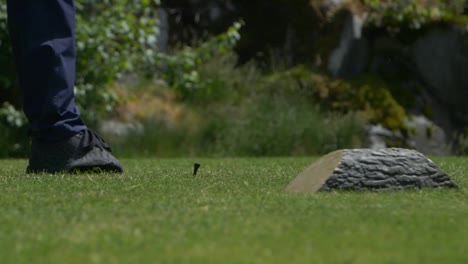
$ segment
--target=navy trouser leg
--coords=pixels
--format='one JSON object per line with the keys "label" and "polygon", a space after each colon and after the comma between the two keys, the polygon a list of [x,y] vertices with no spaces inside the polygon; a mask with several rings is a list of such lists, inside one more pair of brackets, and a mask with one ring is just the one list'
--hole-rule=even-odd
{"label": "navy trouser leg", "polygon": [[18,76],[23,95],[23,102],[24,111],[29,120],[33,137],[40,139],[54,141],[70,137],[86,128],[75,105],[74,92],[76,52],[75,45],[75,13],[73,0],[7,0],[9,30],[17,67]]}

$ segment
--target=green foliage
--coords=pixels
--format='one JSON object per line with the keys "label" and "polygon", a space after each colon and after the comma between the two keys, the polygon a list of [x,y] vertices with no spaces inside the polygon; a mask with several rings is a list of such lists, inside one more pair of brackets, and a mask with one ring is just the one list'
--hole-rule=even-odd
{"label": "green foliage", "polygon": [[4,103],[0,110],[0,129],[1,133],[0,140],[0,158],[9,157],[22,157],[26,156],[29,151],[29,146],[27,138],[27,121],[23,113],[15,109],[12,105],[8,103]]}
{"label": "green foliage", "polygon": [[375,26],[405,26],[414,29],[418,29],[427,24],[435,22],[445,22],[461,24],[468,24],[468,16],[464,15],[466,2],[465,0],[439,0],[431,1],[409,0],[402,1],[400,0],[364,0],[364,4],[370,15],[368,21],[371,24]]}
{"label": "green foliage", "polygon": [[219,143],[220,153],[238,156],[285,156],[320,155],[337,149],[362,147],[361,137],[363,133],[364,124],[352,114],[345,116],[322,112],[313,104],[294,95],[290,95],[289,99],[281,96],[266,96],[258,98],[235,118],[229,118],[223,115],[219,118],[225,126],[220,130],[215,130],[217,136],[215,142]]}
{"label": "green foliage", "polygon": [[117,96],[107,86],[128,72],[140,72],[156,65],[156,61],[158,32],[156,12],[156,6],[160,0],[115,0],[98,2],[91,0],[81,0],[76,2],[77,14],[77,45],[78,53],[76,90],[77,103],[87,110],[81,111],[88,123],[96,123],[106,112],[110,112],[118,101]]}
{"label": "green foliage", "polygon": [[221,56],[231,52],[234,47],[240,39],[239,31],[242,26],[242,22],[236,22],[224,33],[212,38],[195,48],[187,46],[173,54],[159,54],[159,59],[164,66],[161,77],[165,79],[171,87],[177,90],[179,96],[183,99],[190,98],[197,90],[206,89],[212,81],[211,77],[201,78],[198,69],[200,65],[217,56]]}
{"label": "green foliage", "polygon": [[[150,68],[154,69],[157,62],[157,47],[156,42],[159,34],[157,25],[158,21],[155,12],[160,0],[109,0],[97,2],[93,0],[75,0],[77,12],[77,75],[75,91],[77,103],[84,118],[90,126],[94,126],[110,112],[119,101],[117,95],[109,88],[110,84],[129,72],[141,72]],[[0,104],[6,102],[19,102],[13,58],[8,37],[6,18],[6,0],[0,0]],[[20,126],[7,122],[2,122],[2,129],[6,134],[15,135],[19,129],[26,129],[27,123],[23,122]],[[13,115],[5,118],[18,120],[16,115],[17,111],[11,111],[12,106],[8,105],[2,109],[3,115]],[[4,149],[13,149],[9,146],[17,144],[16,140],[6,141]],[[26,140],[22,139],[20,145],[26,145]]]}
{"label": "green foliage", "polygon": [[[129,1],[117,0],[96,2],[92,0],[80,0],[76,2],[77,16],[77,48],[78,52],[76,90],[77,101],[81,108],[87,110],[82,112],[86,120],[91,124],[96,123],[98,118],[102,118],[102,114],[111,110],[117,101],[115,95],[106,87],[125,73],[130,71],[134,72],[143,70],[156,64],[156,42],[158,37],[157,18],[155,14],[157,4],[159,4],[159,0],[133,0]],[[6,5],[5,0],[0,0],[0,100],[6,100],[1,95],[15,89],[15,75],[11,50],[9,44],[6,22]]]}
{"label": "green foliage", "polygon": [[15,87],[15,74],[13,62],[14,61],[9,42],[7,23],[6,0],[0,0],[0,105],[6,100],[4,99],[11,97],[14,93],[13,91]]}
{"label": "green foliage", "polygon": [[455,140],[454,144],[452,144],[452,151],[458,155],[468,156],[468,128],[462,132],[458,134],[455,138]]}
{"label": "green foliage", "polygon": [[367,84],[362,86],[357,87],[357,98],[356,106],[363,110],[367,120],[372,124],[379,124],[388,129],[395,132],[401,132],[404,136],[408,136],[411,131],[408,131],[405,121],[407,117],[405,109],[397,102],[393,96],[385,86],[372,87]]}
{"label": "green foliage", "polygon": [[5,0],[0,0],[0,157],[19,157],[26,156],[28,152],[27,127],[27,123],[24,114],[15,108],[10,100],[15,102],[19,101],[17,97],[19,93],[16,85],[16,73],[14,69],[14,61],[9,42],[7,23],[6,2]]}
{"label": "green foliage", "polygon": [[359,112],[367,123],[380,124],[386,128],[396,132],[397,131],[407,136],[409,132],[405,124],[406,113],[405,109],[399,101],[394,96],[391,91],[398,90],[377,76],[371,75],[363,76],[352,80],[334,79],[322,73],[311,73],[310,69],[299,66],[283,73],[275,78],[282,79],[291,78],[300,84],[302,94],[309,97],[319,103],[324,110],[328,111],[332,111],[344,114],[352,112]]}
{"label": "green foliage", "polygon": [[[464,25],[468,25],[468,15],[466,7],[466,0],[436,0],[432,1],[410,0],[349,0],[343,2],[339,5],[329,10],[328,17],[332,19],[343,10],[349,10],[354,13],[360,15],[365,15],[367,17],[366,21],[368,26],[381,27],[397,33],[400,29],[405,28],[418,30],[429,24],[441,22]],[[312,0],[312,5],[316,6],[320,6],[322,1],[318,0]]]}
{"label": "green foliage", "polygon": [[[322,154],[335,149],[361,147],[364,124],[353,113],[343,114],[326,113],[320,110],[317,103],[304,91],[297,79],[288,77],[279,73],[273,74],[263,74],[256,66],[251,64],[236,66],[236,57],[231,54],[212,58],[199,65],[197,69],[201,79],[210,81],[201,82],[199,87],[190,94],[190,100],[181,101],[187,108],[189,118],[176,118],[172,121],[160,117],[165,113],[152,113],[140,120],[144,125],[144,130],[133,133],[123,140],[115,140],[114,149],[125,156],[185,156],[189,155],[218,156],[278,156]],[[155,96],[166,93],[161,86]],[[162,105],[170,105],[162,96]],[[176,107],[172,106],[172,113],[180,110]],[[145,105],[134,101],[134,105]],[[145,91],[152,90],[146,87]],[[137,99],[144,96],[136,96]]]}

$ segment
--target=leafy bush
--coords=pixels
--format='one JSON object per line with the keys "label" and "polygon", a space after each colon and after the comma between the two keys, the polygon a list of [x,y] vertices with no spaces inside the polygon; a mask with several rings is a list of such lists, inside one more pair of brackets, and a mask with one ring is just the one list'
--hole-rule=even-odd
{"label": "leafy bush", "polygon": [[[119,99],[109,88],[109,84],[122,77],[125,73],[142,71],[155,66],[157,62],[157,44],[158,32],[156,10],[159,0],[109,0],[97,2],[92,0],[76,0],[77,16],[77,49],[78,53],[76,86],[75,91],[77,102],[84,118],[89,125],[93,126],[109,112],[111,111]],[[6,102],[19,102],[18,91],[13,63],[13,57],[9,44],[6,20],[6,0],[0,0],[0,104]],[[2,130],[13,135],[19,127],[3,121]],[[11,112],[11,105],[7,105],[1,111],[7,115]],[[21,129],[25,128],[27,123],[22,123]]]}
{"label": "leafy bush", "polygon": [[370,15],[368,21],[371,24],[377,26],[404,26],[415,29],[419,29],[426,24],[434,22],[446,22],[460,24],[468,24],[468,18],[464,9],[466,4],[466,0],[440,0],[430,1],[408,0],[404,1],[398,0],[364,0],[365,8],[369,11]]}
{"label": "leafy bush", "polygon": [[[129,1],[119,0],[97,2],[90,0],[77,0],[76,4],[77,14],[77,48],[78,52],[77,67],[76,92],[78,104],[87,110],[83,113],[88,122],[94,123],[102,111],[110,111],[117,98],[105,87],[122,76],[125,72],[142,70],[156,64],[156,43],[158,35],[157,20],[155,13],[159,0],[133,0]],[[16,82],[11,51],[9,44],[6,23],[6,5],[5,0],[0,0],[0,68],[0,90],[1,94],[14,88]]]}
{"label": "leafy bush", "polygon": [[23,113],[15,109],[12,105],[8,103],[4,103],[0,110],[0,129],[1,133],[0,140],[0,157],[25,157],[29,151],[29,146],[27,143],[28,133],[26,125],[27,121]]}
{"label": "leafy bush", "polygon": [[18,95],[15,85],[16,82],[13,57],[9,43],[7,23],[6,0],[0,0],[0,105],[7,100],[13,100],[18,101],[12,98]]}
{"label": "leafy bush", "polygon": [[372,75],[365,75],[352,80],[334,79],[322,73],[311,73],[310,70],[301,67],[297,67],[283,73],[283,75],[276,78],[290,78],[294,79],[301,84],[302,90],[310,97],[320,104],[323,110],[345,114],[355,112],[360,113],[366,123],[375,124],[380,124],[389,130],[407,135],[411,134],[406,125],[405,120],[407,116],[406,111],[401,102],[397,100],[392,92],[396,89],[378,76]]}
{"label": "leafy bush", "polygon": [[466,130],[457,135],[456,136],[455,140],[451,147],[452,147],[452,150],[455,154],[460,155],[468,156],[468,129],[464,129]]}
{"label": "leafy bush", "polygon": [[168,83],[172,87],[177,90],[178,95],[183,99],[188,99],[198,90],[203,89],[207,90],[207,87],[211,81],[211,77],[205,76],[208,78],[200,78],[200,75],[197,69],[200,65],[217,56],[221,56],[231,52],[234,47],[240,39],[240,35],[239,31],[242,26],[242,22],[236,22],[224,33],[212,38],[195,48],[187,46],[170,55],[164,54],[159,54],[159,60],[164,66],[162,70],[162,76]]}
{"label": "leafy bush", "polygon": [[222,130],[215,130],[217,135],[216,140],[218,152],[224,155],[247,156],[278,156],[301,155],[320,155],[337,149],[358,147],[362,146],[361,138],[364,126],[353,114],[341,115],[323,112],[313,103],[293,95],[288,98],[283,96],[268,96],[264,95],[256,98],[248,105],[234,118],[222,117],[224,126]]}
{"label": "leafy bush", "polygon": [[[436,22],[442,22],[465,25],[468,24],[468,13],[466,7],[466,0],[437,0],[431,1],[409,0],[346,0],[328,10],[327,15],[328,19],[332,19],[341,11],[345,9],[357,14],[366,14],[367,18],[366,21],[368,25],[380,28],[384,28],[398,31],[401,28],[420,29],[426,25]],[[323,4],[323,0],[312,0],[311,3],[317,10]]]}
{"label": "leafy bush", "polygon": [[[132,133],[126,138],[118,140],[114,146],[119,152],[129,156],[185,156],[189,155],[244,156],[261,156],[316,155],[340,148],[361,147],[364,124],[354,113],[344,114],[322,112],[319,106],[295,78],[289,78],[279,73],[273,74],[263,74],[254,63],[236,67],[237,59],[231,52],[223,56],[215,56],[201,64],[196,68],[201,80],[199,87],[190,94],[190,100],[181,101],[186,107],[183,111],[190,112],[185,117],[169,120],[162,118],[163,112],[149,114],[147,118],[139,119],[144,125],[144,130]],[[159,86],[153,89],[147,88],[143,91],[155,90],[154,95],[162,100],[172,97],[166,95],[169,87]],[[173,108],[171,112],[180,111],[180,108]],[[166,99],[161,105],[170,105]],[[136,101],[143,96],[135,96]]]}
{"label": "leafy bush", "polygon": [[156,6],[160,0],[115,0],[98,2],[91,0],[80,0],[76,2],[77,14],[77,45],[78,53],[76,90],[77,103],[87,111],[82,111],[85,119],[91,123],[96,123],[106,112],[110,112],[118,101],[117,97],[111,90],[107,88],[109,84],[118,79],[128,72],[136,72],[145,70],[156,65],[156,61],[158,32],[156,12]]}
{"label": "leafy bush", "polygon": [[28,152],[27,129],[27,123],[24,114],[16,109],[12,104],[13,103],[17,104],[19,101],[19,90],[16,86],[16,73],[14,67],[14,61],[9,42],[7,23],[6,2],[5,0],[0,0],[0,136],[0,157],[17,157],[26,156]]}

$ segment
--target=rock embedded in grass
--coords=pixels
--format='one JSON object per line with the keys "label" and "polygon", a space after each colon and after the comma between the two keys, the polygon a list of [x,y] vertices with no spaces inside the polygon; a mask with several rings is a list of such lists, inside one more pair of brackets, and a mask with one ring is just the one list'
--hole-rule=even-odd
{"label": "rock embedded in grass", "polygon": [[335,151],[323,157],[313,164],[293,180],[285,190],[289,192],[311,192],[341,190],[348,191],[365,191],[369,190],[378,191],[394,191],[408,189],[423,188],[456,187],[456,185],[445,172],[440,169],[435,163],[417,151],[398,148],[389,148],[380,150],[362,149],[352,149]]}

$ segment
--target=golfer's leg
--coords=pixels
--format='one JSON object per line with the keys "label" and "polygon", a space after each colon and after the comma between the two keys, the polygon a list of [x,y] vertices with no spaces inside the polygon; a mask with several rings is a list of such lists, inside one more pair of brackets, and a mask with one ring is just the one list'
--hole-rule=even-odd
{"label": "golfer's leg", "polygon": [[75,68],[76,53],[75,46],[75,13],[73,0],[7,0],[9,27],[13,49],[15,55],[19,80],[23,95],[24,111],[30,122],[31,130],[34,138],[42,140],[53,141],[68,138],[86,128],[75,105],[74,96]]}

